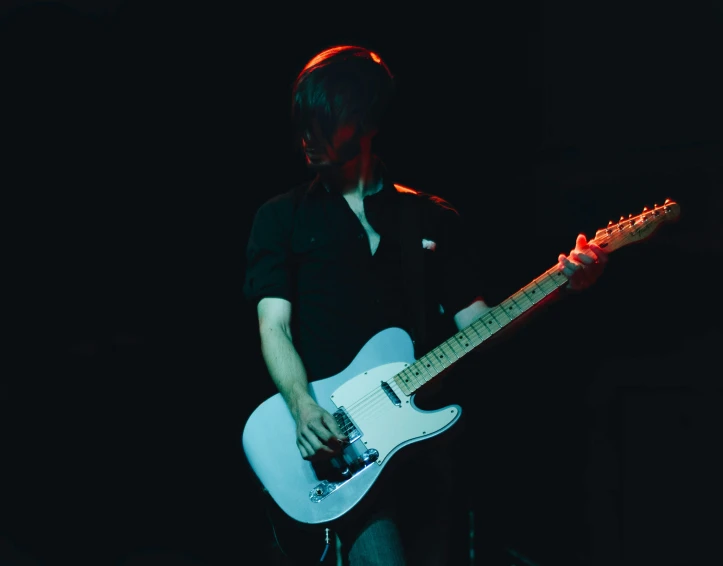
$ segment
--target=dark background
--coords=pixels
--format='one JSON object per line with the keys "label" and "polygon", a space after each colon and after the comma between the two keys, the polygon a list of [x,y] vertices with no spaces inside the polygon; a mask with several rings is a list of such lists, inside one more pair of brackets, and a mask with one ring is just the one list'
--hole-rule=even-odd
{"label": "dark background", "polygon": [[399,183],[446,197],[478,226],[480,251],[485,254],[490,303],[501,300],[553,265],[581,231],[590,236],[609,222],[672,198],[681,206],[681,218],[639,244],[616,251],[596,287],[553,306],[506,343],[464,364],[448,392],[468,411],[460,454],[467,481],[460,485],[459,564],[467,564],[467,510],[474,512],[479,565],[487,549],[511,548],[546,566],[569,564],[685,566],[723,564],[720,476],[720,282],[723,155],[720,66],[723,43],[722,2],[598,5],[582,3],[305,4],[78,2],[4,2],[0,14],[4,213],[7,340],[0,389],[2,436],[0,511],[0,565],[264,564],[256,555],[272,541],[239,445],[247,414],[271,391],[260,361],[254,312],[243,302],[244,249],[253,214],[262,202],[308,176],[293,148],[288,113],[291,82],[310,56],[335,43],[363,44],[379,52],[399,79],[400,92],[379,147]]}

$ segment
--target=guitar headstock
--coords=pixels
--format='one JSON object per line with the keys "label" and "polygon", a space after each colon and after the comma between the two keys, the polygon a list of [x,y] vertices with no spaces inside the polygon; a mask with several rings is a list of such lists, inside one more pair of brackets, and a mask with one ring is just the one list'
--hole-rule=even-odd
{"label": "guitar headstock", "polygon": [[651,209],[644,207],[642,212],[634,217],[631,213],[628,218],[621,217],[617,223],[609,222],[607,227],[596,231],[594,241],[604,249],[609,252],[629,244],[647,239],[664,223],[676,221],[680,214],[680,207],[676,202],[666,199],[663,205],[656,205]]}

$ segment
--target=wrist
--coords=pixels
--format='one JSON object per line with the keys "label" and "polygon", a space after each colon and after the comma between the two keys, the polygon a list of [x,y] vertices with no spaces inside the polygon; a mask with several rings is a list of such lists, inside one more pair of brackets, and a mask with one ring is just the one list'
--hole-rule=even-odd
{"label": "wrist", "polygon": [[316,402],[308,391],[308,388],[298,388],[292,392],[287,399],[287,403],[292,414],[296,418],[303,409],[311,405],[316,405]]}

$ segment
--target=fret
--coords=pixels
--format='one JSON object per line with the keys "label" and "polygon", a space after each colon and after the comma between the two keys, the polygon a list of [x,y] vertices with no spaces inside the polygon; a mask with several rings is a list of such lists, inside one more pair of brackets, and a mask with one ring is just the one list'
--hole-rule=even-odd
{"label": "fret", "polygon": [[459,358],[453,346],[454,343],[448,340],[444,342],[439,347],[450,362],[452,362]]}
{"label": "fret", "polygon": [[498,307],[494,309],[489,313],[493,316],[500,326],[504,327],[512,321],[512,317],[509,316],[502,307]]}
{"label": "fret", "polygon": [[402,381],[406,386],[413,390],[418,389],[425,383],[415,378],[414,374],[408,370],[410,368],[404,368],[404,369],[397,374],[397,375]]}
{"label": "fret", "polygon": [[457,341],[459,349],[464,353],[462,354],[472,351],[476,345],[467,335],[465,331],[459,331],[455,334],[455,338]]}
{"label": "fret", "polygon": [[445,341],[443,345],[446,346],[445,351],[447,354],[447,356],[451,358],[449,355],[450,351],[456,359],[460,359],[465,353],[464,348],[460,348],[456,339],[450,338]]}
{"label": "fret", "polygon": [[[545,291],[544,287],[539,283],[537,279],[532,282],[532,283],[542,294],[542,296],[538,298],[536,302],[538,302],[548,295],[549,293]],[[534,294],[534,289],[533,292]]]}
{"label": "fret", "polygon": [[405,382],[417,388],[424,384],[425,382],[424,380],[419,378],[419,376],[415,375],[415,372],[411,371],[409,366],[400,372]]}
{"label": "fret", "polygon": [[413,376],[414,379],[422,384],[426,383],[431,380],[435,376],[433,376],[424,370],[423,364],[418,364],[420,363],[416,362],[410,366],[405,371]]}
{"label": "fret", "polygon": [[558,286],[555,280],[554,275],[548,273],[544,276],[536,280],[539,286],[548,294],[557,290]]}
{"label": "fret", "polygon": [[425,381],[429,381],[439,373],[431,367],[427,367],[427,363],[421,358],[416,361],[413,365],[418,367],[421,374],[425,375]]}
{"label": "fret", "polygon": [[413,388],[408,384],[404,380],[399,373],[393,377],[394,381],[401,391],[406,395],[411,395],[417,388]]}
{"label": "fret", "polygon": [[515,305],[517,305],[521,312],[525,312],[534,306],[534,302],[525,294],[524,290],[519,291],[510,297],[510,300],[514,302]]}
{"label": "fret", "polygon": [[512,321],[523,313],[525,309],[521,308],[519,304],[515,301],[513,297],[511,297],[499,304],[504,310],[505,313]]}
{"label": "fret", "polygon": [[554,283],[556,289],[561,287],[567,283],[567,279],[564,274],[561,270],[557,270],[553,275],[550,275],[550,278]]}
{"label": "fret", "polygon": [[[456,336],[458,340],[463,346],[467,351],[470,351],[482,343],[482,340],[478,333],[477,334],[471,326],[469,326],[464,329],[457,332]],[[469,331],[471,328],[472,332]]]}
{"label": "fret", "polygon": [[533,306],[535,305],[543,299],[544,299],[545,295],[542,291],[535,288],[531,285],[529,285],[522,290],[526,298],[531,302]]}
{"label": "fret", "polygon": [[492,334],[493,334],[503,327],[492,314],[492,311],[488,311],[480,320],[485,324],[485,328]]}
{"label": "fret", "polygon": [[435,349],[421,358],[422,363],[424,363],[426,369],[435,372],[435,375],[441,373],[445,368],[445,366],[441,364],[435,355]]}
{"label": "fret", "polygon": [[483,319],[479,318],[471,325],[474,329],[480,336],[484,340],[490,337],[492,333],[487,327]]}
{"label": "fret", "polygon": [[479,340],[478,344],[480,344],[489,337],[489,333],[482,332],[480,329],[480,320],[476,320],[471,324],[467,328],[472,330],[476,336],[476,339]]}
{"label": "fret", "polygon": [[447,356],[440,346],[433,350],[434,358],[441,366],[445,369],[451,365],[452,361]]}

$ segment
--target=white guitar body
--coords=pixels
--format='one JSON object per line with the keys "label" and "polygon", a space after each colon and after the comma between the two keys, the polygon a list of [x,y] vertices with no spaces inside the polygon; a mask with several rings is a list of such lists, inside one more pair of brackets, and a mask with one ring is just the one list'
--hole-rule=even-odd
{"label": "white guitar body", "polygon": [[415,361],[412,340],[403,329],[390,328],[380,332],[369,340],[346,369],[337,375],[310,383],[311,393],[318,403],[333,415],[341,411],[349,417],[352,443],[345,449],[344,457],[335,459],[332,478],[317,476],[317,468],[302,458],[296,444],[296,425],[281,395],[277,393],[257,407],[247,421],[243,431],[242,444],[247,460],[263,486],[283,511],[293,519],[302,523],[317,525],[337,520],[360,502],[377,480],[392,456],[403,447],[438,434],[450,428],[461,416],[461,407],[454,405],[432,411],[420,410],[414,403],[414,395],[406,395],[394,385],[392,378]]}

